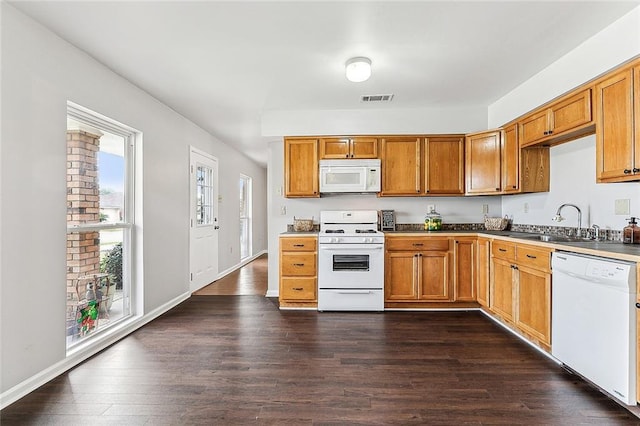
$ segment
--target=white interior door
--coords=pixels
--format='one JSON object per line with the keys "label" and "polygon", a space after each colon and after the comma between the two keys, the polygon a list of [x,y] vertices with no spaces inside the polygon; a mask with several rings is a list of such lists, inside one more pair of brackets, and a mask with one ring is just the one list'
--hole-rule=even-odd
{"label": "white interior door", "polygon": [[191,148],[190,161],[190,256],[190,291],[195,291],[212,282],[217,278],[218,270],[218,231],[219,227],[218,216],[218,162],[216,158],[194,148]]}

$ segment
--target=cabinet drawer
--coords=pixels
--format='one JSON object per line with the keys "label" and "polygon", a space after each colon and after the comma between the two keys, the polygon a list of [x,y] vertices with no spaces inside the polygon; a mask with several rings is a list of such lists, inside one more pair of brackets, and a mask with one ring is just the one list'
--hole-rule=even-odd
{"label": "cabinet drawer", "polygon": [[316,300],[316,293],[317,283],[316,278],[281,278],[281,289],[280,298],[285,300],[294,301],[312,301]]}
{"label": "cabinet drawer", "polygon": [[414,238],[408,237],[410,238],[388,238],[385,243],[386,249],[390,251],[449,251],[449,239],[435,238],[430,238],[418,237]]}
{"label": "cabinet drawer", "polygon": [[518,245],[516,249],[516,261],[518,264],[543,271],[550,271],[550,251],[537,247],[522,245]]}
{"label": "cabinet drawer", "polygon": [[284,237],[280,239],[280,251],[315,251],[317,246],[317,239],[314,237]]}
{"label": "cabinet drawer", "polygon": [[509,261],[515,261],[515,244],[501,241],[492,241],[492,257],[503,259]]}
{"label": "cabinet drawer", "polygon": [[281,276],[316,276],[316,253],[299,252],[301,253],[290,253],[282,254],[281,259]]}

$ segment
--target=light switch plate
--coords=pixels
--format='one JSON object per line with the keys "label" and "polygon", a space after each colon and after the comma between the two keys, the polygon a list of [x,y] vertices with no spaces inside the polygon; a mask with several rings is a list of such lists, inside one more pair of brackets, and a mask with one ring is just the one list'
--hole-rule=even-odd
{"label": "light switch plate", "polygon": [[629,215],[630,213],[630,200],[628,199],[619,199],[615,200],[615,214],[618,215]]}

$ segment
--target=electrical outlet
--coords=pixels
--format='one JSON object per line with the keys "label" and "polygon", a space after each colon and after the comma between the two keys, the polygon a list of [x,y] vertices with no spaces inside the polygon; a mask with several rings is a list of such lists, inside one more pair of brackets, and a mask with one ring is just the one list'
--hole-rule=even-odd
{"label": "electrical outlet", "polygon": [[488,214],[489,212],[489,208],[488,204],[483,204],[482,207],[482,213],[484,214]]}
{"label": "electrical outlet", "polygon": [[287,214],[287,210],[286,205],[282,205],[280,209],[280,213],[281,215],[285,215]]}
{"label": "electrical outlet", "polygon": [[628,199],[619,199],[615,200],[615,214],[618,215],[629,215],[630,213],[630,200]]}
{"label": "electrical outlet", "polygon": [[524,213],[528,213],[529,211],[529,204],[525,202],[523,206],[523,209]]}
{"label": "electrical outlet", "polygon": [[435,206],[434,204],[431,204],[427,205],[427,212],[435,211]]}

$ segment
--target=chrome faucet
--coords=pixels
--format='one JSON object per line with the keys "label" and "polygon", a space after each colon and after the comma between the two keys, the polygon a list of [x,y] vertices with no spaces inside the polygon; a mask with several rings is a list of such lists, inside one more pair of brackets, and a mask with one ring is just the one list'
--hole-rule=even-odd
{"label": "chrome faucet", "polygon": [[601,240],[600,239],[600,228],[597,224],[593,224],[591,228],[591,239],[597,241]]}
{"label": "chrome faucet", "polygon": [[565,206],[573,207],[577,210],[578,216],[578,225],[576,235],[577,237],[581,237],[582,232],[581,229],[581,218],[582,214],[580,209],[577,205],[571,204],[566,203],[561,205],[560,206],[557,211],[556,215],[551,219],[557,222],[561,222],[561,221],[565,220],[565,218],[561,216],[561,211]]}

